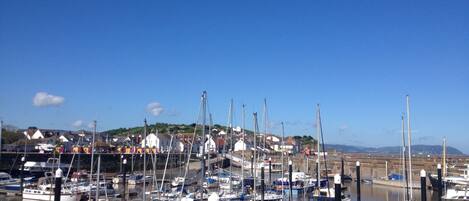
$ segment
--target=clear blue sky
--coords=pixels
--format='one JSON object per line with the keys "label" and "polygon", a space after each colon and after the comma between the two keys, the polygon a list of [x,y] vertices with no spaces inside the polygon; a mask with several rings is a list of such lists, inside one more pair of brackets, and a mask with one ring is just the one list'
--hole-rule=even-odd
{"label": "clear blue sky", "polygon": [[[443,136],[447,136],[449,144],[469,153],[469,19],[469,1],[242,1],[0,1],[0,116],[5,122],[19,127],[36,126],[44,128],[77,129],[71,125],[79,119],[83,128],[94,119],[98,119],[98,130],[141,125],[145,116],[151,122],[191,123],[196,119],[201,91],[208,90],[210,108],[216,123],[226,124],[229,98],[235,99],[236,125],[240,124],[240,105],[245,102],[249,115],[254,111],[262,112],[263,97],[268,99],[272,130],[278,132],[278,122],[285,121],[287,134],[314,134],[315,103],[321,104],[326,142],[372,146],[399,145],[400,114],[405,110],[405,94],[411,94],[412,123],[415,144],[440,144]],[[33,99],[39,91],[55,106],[33,105]],[[148,113],[146,106],[152,102],[158,102],[163,111],[158,117]],[[248,117],[248,127],[251,128],[252,116]],[[47,98],[47,93],[59,99]]]}

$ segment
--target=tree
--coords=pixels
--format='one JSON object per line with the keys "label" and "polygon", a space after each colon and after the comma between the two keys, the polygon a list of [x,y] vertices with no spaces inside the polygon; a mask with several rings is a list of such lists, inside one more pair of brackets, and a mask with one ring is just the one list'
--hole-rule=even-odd
{"label": "tree", "polygon": [[16,132],[8,131],[4,129],[2,129],[2,144],[11,144],[20,140],[26,138],[24,134]]}

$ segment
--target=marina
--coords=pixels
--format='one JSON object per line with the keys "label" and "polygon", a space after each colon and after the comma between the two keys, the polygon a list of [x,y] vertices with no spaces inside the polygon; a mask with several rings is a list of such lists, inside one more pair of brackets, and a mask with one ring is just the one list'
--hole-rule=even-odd
{"label": "marina", "polygon": [[[411,155],[410,142],[405,140],[405,130],[406,124],[402,115],[402,150],[397,157],[384,160],[384,176],[376,175],[376,165],[370,155],[360,159],[360,155],[350,155],[338,152],[329,152],[325,148],[320,106],[316,107],[316,144],[312,147],[316,154],[305,151],[299,155],[290,154],[286,149],[283,122],[281,136],[277,142],[280,148],[274,153],[267,140],[267,123],[264,124],[264,134],[261,134],[257,113],[253,113],[253,127],[251,135],[247,133],[244,124],[236,133],[233,124],[233,101],[230,102],[228,121],[225,134],[215,137],[211,116],[207,114],[207,93],[203,92],[201,100],[201,131],[197,132],[197,124],[187,147],[176,149],[175,135],[170,135],[166,150],[162,154],[154,150],[151,139],[158,139],[158,129],[148,135],[147,120],[144,121],[143,134],[140,144],[142,148],[131,147],[129,153],[127,148],[117,149],[118,153],[87,152],[81,153],[75,150],[68,154],[69,161],[64,159],[68,155],[58,148],[53,155],[59,158],[49,158],[45,161],[29,161],[35,153],[2,153],[5,161],[8,155],[22,156],[17,171],[20,179],[14,179],[7,173],[0,173],[0,192],[14,200],[18,195],[24,200],[36,200],[40,201],[53,200],[75,201],[88,200],[236,200],[326,200],[343,201],[373,199],[374,189],[392,189],[386,192],[386,200],[419,200],[418,193],[423,201],[426,197],[449,200],[465,200],[468,181],[468,169],[462,169],[463,173],[460,177],[442,175],[442,171],[448,173],[447,169],[438,164],[436,177],[422,169],[420,173],[420,180],[413,180],[412,159],[415,165],[429,159],[424,157],[415,157]],[[253,142],[250,149],[245,145],[234,152],[234,141],[246,143]],[[371,174],[361,174],[363,164],[372,164]],[[96,121],[95,121],[90,150],[95,150]],[[199,150],[194,152],[194,145],[198,137],[203,136]],[[265,99],[263,119],[267,120],[267,103]],[[446,149],[444,141],[442,160],[446,164]],[[361,189],[362,184],[371,193],[365,193],[362,199]],[[84,165],[80,158],[89,158],[90,166]],[[218,144],[212,144],[211,138],[217,138]],[[411,134],[410,125],[407,132],[409,140]],[[242,121],[246,120],[243,106]],[[407,111],[409,111],[409,97],[407,96]],[[118,165],[108,160],[118,160]],[[436,190],[426,192],[429,187]],[[355,167],[349,164],[355,160]],[[434,163],[429,163],[430,168],[434,167]],[[270,135],[270,140],[277,136]],[[106,163],[102,164],[104,156]],[[430,181],[427,185],[427,176]]]}
{"label": "marina", "polygon": [[469,201],[469,44],[469,0],[433,1],[248,1],[244,0],[152,1],[107,0],[91,1],[33,0],[0,0],[0,137],[0,201]]}

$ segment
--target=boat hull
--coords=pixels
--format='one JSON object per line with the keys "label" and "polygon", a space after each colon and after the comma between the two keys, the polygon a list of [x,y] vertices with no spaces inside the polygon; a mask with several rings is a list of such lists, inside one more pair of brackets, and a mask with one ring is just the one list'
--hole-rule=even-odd
{"label": "boat hull", "polygon": [[[54,200],[55,197],[54,194],[48,194],[32,193],[28,193],[24,192],[23,195],[23,200],[26,201],[26,200],[33,201],[49,201]],[[60,196],[60,200],[63,201],[78,201],[81,199],[81,195],[77,194],[64,194]]]}

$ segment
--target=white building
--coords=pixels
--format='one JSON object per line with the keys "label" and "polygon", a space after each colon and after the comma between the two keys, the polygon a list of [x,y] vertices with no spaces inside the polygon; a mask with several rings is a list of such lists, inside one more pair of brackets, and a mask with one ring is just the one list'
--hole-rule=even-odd
{"label": "white building", "polygon": [[245,150],[245,151],[249,149],[249,146],[245,143],[243,139],[241,139],[237,141],[234,146],[234,151],[237,152],[235,151],[240,151]]}
{"label": "white building", "polygon": [[63,142],[69,142],[69,140],[63,135],[62,134],[59,138],[60,141]]}
{"label": "white building", "polygon": [[31,136],[31,139],[44,139],[44,136],[42,132],[38,129],[37,129],[35,133]]}
{"label": "white building", "polygon": [[239,133],[241,133],[242,129],[240,126],[238,126],[234,128],[233,127],[233,131]]}
{"label": "white building", "polygon": [[[207,153],[211,152],[215,152],[216,150],[216,144],[214,140],[210,135],[206,135],[207,141],[205,143],[205,152]],[[199,149],[199,154],[202,154],[203,146],[202,148],[202,144]]]}
{"label": "white building", "polygon": [[171,136],[167,134],[157,134],[151,133],[147,135],[145,139],[143,139],[141,143],[141,147],[145,146],[151,148],[155,148],[159,151],[168,151],[171,147],[171,151],[175,151],[182,152],[184,148],[184,145],[177,138],[173,137],[172,142],[172,148],[171,145]]}
{"label": "white building", "polygon": [[278,137],[273,135],[267,135],[266,138],[267,141],[270,141],[276,143],[281,141],[282,140]]}

